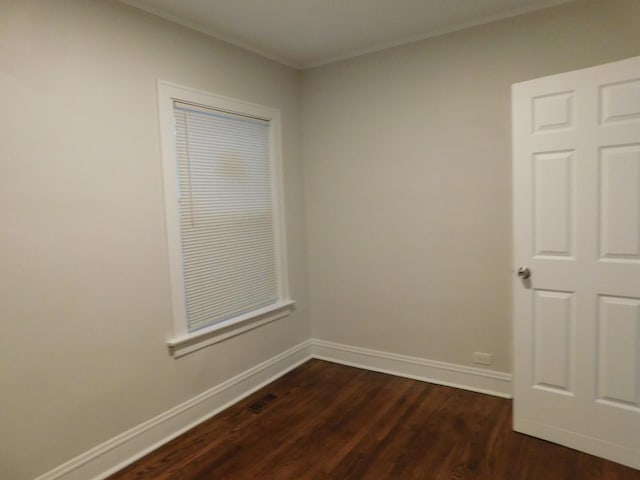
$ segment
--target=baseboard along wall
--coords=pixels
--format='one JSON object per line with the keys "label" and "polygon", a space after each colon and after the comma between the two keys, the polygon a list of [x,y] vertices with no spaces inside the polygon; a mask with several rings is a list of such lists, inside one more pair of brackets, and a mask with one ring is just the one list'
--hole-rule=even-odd
{"label": "baseboard along wall", "polygon": [[511,382],[513,378],[511,374],[438,361],[357,347],[312,338],[312,357],[352,366],[436,384],[444,385],[505,398],[512,398]]}
{"label": "baseboard along wall", "polygon": [[310,339],[295,346],[270,359],[111,439],[91,449],[38,477],[34,480],[102,480],[204,421],[241,400],[312,358],[316,358],[355,367],[507,398],[511,398],[511,374],[396,354],[315,339]]}

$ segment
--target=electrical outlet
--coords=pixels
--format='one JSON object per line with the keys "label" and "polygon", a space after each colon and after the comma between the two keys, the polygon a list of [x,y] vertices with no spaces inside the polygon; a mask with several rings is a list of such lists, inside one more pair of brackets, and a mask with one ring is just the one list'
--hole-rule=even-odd
{"label": "electrical outlet", "polygon": [[492,363],[493,359],[491,354],[480,352],[474,352],[473,356],[474,362],[474,363],[484,365],[492,365]]}

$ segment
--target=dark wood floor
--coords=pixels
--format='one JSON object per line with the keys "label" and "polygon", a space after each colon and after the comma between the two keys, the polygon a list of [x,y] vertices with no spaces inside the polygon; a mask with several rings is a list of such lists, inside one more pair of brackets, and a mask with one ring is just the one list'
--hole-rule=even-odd
{"label": "dark wood floor", "polygon": [[343,366],[317,360],[311,360],[275,382],[109,478],[109,480],[230,480],[259,479],[298,480],[341,479],[464,480],[640,480],[640,472],[614,463],[511,431],[511,402],[504,399]]}

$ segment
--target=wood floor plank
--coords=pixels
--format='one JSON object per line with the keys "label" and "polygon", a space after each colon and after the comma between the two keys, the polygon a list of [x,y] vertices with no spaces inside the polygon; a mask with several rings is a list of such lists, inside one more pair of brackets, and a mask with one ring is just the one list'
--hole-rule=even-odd
{"label": "wood floor plank", "polygon": [[107,480],[347,480],[640,480],[640,471],[511,431],[511,401],[495,397],[315,360],[311,360],[283,377],[112,476]]}

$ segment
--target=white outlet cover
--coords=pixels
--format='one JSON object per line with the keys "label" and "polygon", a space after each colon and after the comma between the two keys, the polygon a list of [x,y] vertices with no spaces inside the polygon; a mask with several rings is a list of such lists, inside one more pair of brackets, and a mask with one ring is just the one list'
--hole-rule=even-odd
{"label": "white outlet cover", "polygon": [[491,354],[480,352],[474,352],[474,363],[484,365],[492,365],[492,360],[493,362],[492,356]]}

